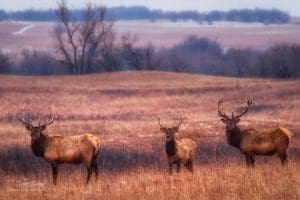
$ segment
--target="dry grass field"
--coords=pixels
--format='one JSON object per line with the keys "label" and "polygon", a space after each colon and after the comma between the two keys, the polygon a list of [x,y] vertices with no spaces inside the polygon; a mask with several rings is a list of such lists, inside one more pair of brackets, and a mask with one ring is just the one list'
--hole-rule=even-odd
{"label": "dry grass field", "polygon": [[[295,43],[299,44],[300,38],[300,27],[297,23],[298,18],[294,18],[294,20],[291,24],[279,25],[264,25],[257,23],[250,24],[225,22],[217,22],[212,25],[202,24],[194,22],[179,22],[159,21],[154,23],[147,21],[119,21],[115,22],[114,27],[115,32],[119,35],[130,32],[137,35],[139,39],[137,45],[147,45],[150,41],[154,46],[161,47],[161,46],[170,47],[178,43],[191,34],[217,41],[226,49],[231,48],[242,48],[265,49],[279,42]],[[47,51],[51,49],[54,51],[54,41],[51,35],[53,29],[54,23],[48,22],[0,22],[0,36],[1,51],[8,53],[20,52],[24,49]]]}
{"label": "dry grass field", "polygon": [[[0,76],[0,100],[1,106],[0,119],[0,199],[231,199],[300,199],[300,189],[299,165],[300,157],[300,80],[241,79],[172,73],[152,72],[121,72],[108,74],[80,76],[38,77]],[[45,133],[50,134],[73,135],[87,132],[95,134],[103,141],[98,160],[101,175],[97,181],[92,177],[91,185],[85,186],[86,169],[80,165],[60,165],[57,187],[52,185],[52,177],[50,165],[40,158],[34,157],[30,147],[30,136],[18,120],[18,116],[30,115],[37,121],[46,119],[51,114],[58,114],[58,120],[48,127]],[[289,127],[294,134],[288,150],[289,164],[283,168],[277,156],[267,157],[256,156],[256,168],[246,168],[244,156],[226,143],[224,126],[217,117],[217,102],[222,96],[225,101],[224,105],[227,112],[244,106],[247,95],[254,95],[255,104],[241,122],[241,126],[265,129],[283,125]],[[177,137],[190,137],[198,144],[194,175],[184,169],[178,174],[168,175],[167,160],[164,150],[165,136],[159,131],[158,116],[166,127],[176,124],[181,114],[184,120]]]}

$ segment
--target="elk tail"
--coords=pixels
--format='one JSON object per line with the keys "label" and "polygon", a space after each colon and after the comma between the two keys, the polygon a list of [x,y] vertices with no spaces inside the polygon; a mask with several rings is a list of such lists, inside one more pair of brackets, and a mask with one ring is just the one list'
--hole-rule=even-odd
{"label": "elk tail", "polygon": [[289,140],[293,137],[293,133],[288,129],[284,127],[279,127],[279,128],[284,134],[288,136]]}

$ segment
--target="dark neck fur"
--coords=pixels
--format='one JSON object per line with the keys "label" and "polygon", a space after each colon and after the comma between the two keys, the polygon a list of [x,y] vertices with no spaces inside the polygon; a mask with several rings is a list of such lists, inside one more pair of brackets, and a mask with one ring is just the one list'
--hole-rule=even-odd
{"label": "dark neck fur", "polygon": [[240,148],[240,145],[242,140],[243,134],[240,128],[236,126],[237,127],[231,128],[233,129],[226,130],[226,133],[227,141],[229,144],[238,148]]}
{"label": "dark neck fur", "polygon": [[44,155],[45,150],[46,146],[46,136],[41,133],[39,138],[32,142],[31,147],[33,152],[36,156],[43,157]]}
{"label": "dark neck fur", "polygon": [[175,139],[173,139],[171,140],[167,142],[166,143],[166,147],[165,145],[166,149],[166,152],[168,156],[174,156],[176,153],[176,148]]}

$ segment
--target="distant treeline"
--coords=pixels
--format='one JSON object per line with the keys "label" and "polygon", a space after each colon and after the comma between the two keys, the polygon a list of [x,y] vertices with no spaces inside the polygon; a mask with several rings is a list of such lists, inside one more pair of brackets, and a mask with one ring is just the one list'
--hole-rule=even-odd
{"label": "distant treeline", "polygon": [[[154,21],[162,19],[165,19],[173,21],[182,20],[192,20],[196,21],[200,23],[205,22],[212,23],[215,21],[222,21],[245,22],[260,22],[266,24],[282,24],[290,22],[290,16],[288,13],[275,9],[268,10],[266,9],[251,9],[231,10],[226,12],[220,11],[213,11],[209,12],[201,13],[197,11],[172,11],[152,10],[146,7],[140,6],[135,6],[133,7],[117,7],[107,8],[107,13],[108,19],[113,20],[147,20]],[[29,9],[22,11],[13,11],[7,12],[3,10],[0,10],[0,20],[13,20],[36,21],[56,21],[58,20],[54,9],[44,10],[39,10]],[[82,16],[82,9],[74,9],[71,11],[74,21],[81,20]]]}
{"label": "distant treeline", "polygon": [[[181,72],[205,74],[223,76],[246,77],[290,78],[300,78],[300,45],[296,44],[279,43],[263,51],[248,49],[231,49],[225,50],[218,42],[210,40],[206,38],[199,38],[195,36],[190,36],[180,43],[171,48],[157,50],[151,44],[143,47],[137,47],[129,35],[122,45],[111,42],[105,47],[93,66],[87,73],[96,73],[129,70],[149,70],[166,71]],[[23,54],[23,59],[19,62],[14,62],[15,55],[8,56],[0,53],[0,73],[24,75],[55,75],[72,74],[71,69],[59,62],[56,58],[52,57],[47,52],[32,52],[24,49]]]}

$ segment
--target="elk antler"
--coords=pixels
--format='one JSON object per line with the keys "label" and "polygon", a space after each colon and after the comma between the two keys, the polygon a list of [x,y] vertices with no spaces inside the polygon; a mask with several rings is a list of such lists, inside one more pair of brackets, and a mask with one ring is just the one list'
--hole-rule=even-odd
{"label": "elk antler", "polygon": [[253,98],[250,99],[249,97],[247,100],[247,106],[244,111],[239,114],[240,115],[234,116],[232,112],[233,119],[234,118],[239,118],[248,112],[249,107],[252,105],[253,105]]}
{"label": "elk antler", "polygon": [[161,128],[165,128],[161,125],[160,120],[160,118],[158,116],[158,120],[157,118],[159,124]]}
{"label": "elk antler", "polygon": [[222,118],[230,119],[226,114],[224,111],[220,110],[220,105],[223,104],[223,99],[221,99],[220,101],[219,99],[218,106],[218,116]]}
{"label": "elk antler", "polygon": [[182,123],[183,119],[181,115],[180,116],[180,121],[178,125],[174,127],[176,127],[179,128]]}
{"label": "elk antler", "polygon": [[47,126],[53,123],[55,119],[56,120],[57,119],[57,115],[53,115],[51,119],[47,121],[43,124],[41,125],[43,126]]}
{"label": "elk antler", "polygon": [[[30,126],[30,127],[34,126],[29,122],[26,122],[24,119],[19,116],[19,120],[26,126]],[[31,121],[31,120],[30,119],[30,121]]]}

